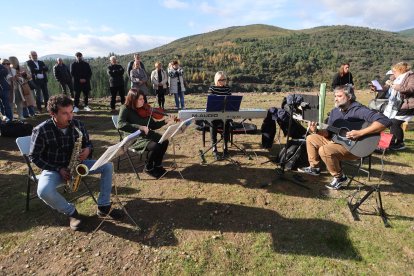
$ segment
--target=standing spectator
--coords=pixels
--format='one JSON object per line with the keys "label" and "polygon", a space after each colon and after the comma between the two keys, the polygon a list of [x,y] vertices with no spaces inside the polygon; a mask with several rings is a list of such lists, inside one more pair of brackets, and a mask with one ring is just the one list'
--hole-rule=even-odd
{"label": "standing spectator", "polygon": [[67,86],[69,89],[72,100],[74,97],[72,79],[69,68],[64,64],[62,58],[57,58],[57,61],[53,68],[53,72],[56,79],[59,83],[61,87],[63,93],[67,95]]}
{"label": "standing spectator", "polygon": [[143,93],[145,97],[145,104],[147,101],[146,97],[149,95],[147,84],[148,77],[144,69],[140,66],[141,63],[136,61],[135,63],[134,61],[133,69],[130,71],[131,87],[143,92]]}
{"label": "standing spectator", "polygon": [[89,63],[85,62],[83,59],[82,53],[78,52],[75,54],[76,60],[70,65],[70,71],[73,78],[75,95],[74,106],[73,112],[77,113],[79,111],[79,107],[80,95],[82,91],[84,95],[84,111],[91,111],[91,109],[88,105],[88,99],[91,88],[90,81],[92,75],[92,71]]}
{"label": "standing spectator", "polygon": [[11,67],[11,63],[8,59],[4,59],[3,58],[2,63],[6,68],[8,70],[8,74],[6,77],[8,83],[10,87],[9,94],[8,99],[9,97],[9,103],[11,110],[12,114],[14,114],[14,109],[17,104],[18,119],[20,120],[24,120],[23,113],[22,105],[22,101],[21,97],[16,98],[16,90],[18,93],[18,87],[16,82],[18,77],[15,69]]}
{"label": "standing spectator", "polygon": [[405,62],[400,62],[392,66],[392,71],[395,77],[395,79],[391,87],[392,91],[391,92],[390,100],[391,102],[391,97],[395,97],[397,92],[399,92],[400,99],[402,100],[401,106],[394,117],[391,117],[392,124],[390,128],[390,133],[393,134],[393,140],[391,143],[390,149],[395,150],[401,150],[405,149],[404,138],[404,132],[401,126],[405,121],[410,121],[414,116],[414,73],[410,69],[409,65]]}
{"label": "standing spectator", "polygon": [[185,109],[184,96],[185,88],[184,84],[183,75],[183,71],[179,64],[179,63],[176,59],[169,64],[168,69],[169,81],[168,79],[171,94],[174,94],[175,100],[176,109],[179,109],[181,104],[181,109]]}
{"label": "standing spectator", "polygon": [[125,71],[123,67],[119,64],[117,64],[117,61],[115,56],[110,56],[110,63],[112,64],[107,67],[107,73],[109,76],[110,89],[111,97],[110,108],[111,106],[111,112],[115,112],[116,97],[118,93],[121,99],[121,104],[125,104],[125,97],[124,82],[123,75]]}
{"label": "standing spectator", "polygon": [[128,77],[130,77],[130,72],[133,68],[134,62],[140,63],[140,67],[145,71],[145,67],[141,60],[141,57],[139,53],[135,53],[134,56],[134,60],[130,61],[127,66],[127,69]]}
{"label": "standing spectator", "polygon": [[155,70],[152,71],[151,76],[151,81],[153,85],[153,88],[157,97],[159,107],[164,109],[165,100],[165,96],[167,85],[167,74],[163,68],[162,70],[162,66],[161,62],[156,62],[155,65]]}
{"label": "standing spectator", "polygon": [[337,74],[335,74],[335,75],[332,82],[332,89],[334,89],[338,86],[340,86],[348,84],[352,84],[352,86],[354,85],[352,73],[349,70],[350,66],[349,63],[342,63]]}
{"label": "standing spectator", "polygon": [[31,59],[26,62],[28,68],[36,85],[35,93],[36,97],[36,103],[38,111],[42,113],[42,98],[43,96],[43,101],[46,109],[49,96],[47,84],[48,81],[47,76],[48,68],[43,61],[38,60],[37,52],[31,50],[29,57]]}
{"label": "standing spectator", "polygon": [[13,83],[14,97],[14,102],[17,108],[17,112],[20,120],[24,120],[26,118],[30,116],[35,116],[35,108],[34,110],[35,100],[33,94],[28,83],[28,76],[24,69],[20,67],[19,61],[16,57],[12,56],[8,58],[11,64],[11,70],[15,70],[15,78]]}
{"label": "standing spectator", "polygon": [[13,114],[10,105],[9,100],[9,96],[10,86],[6,78],[9,73],[7,68],[3,65],[4,61],[3,59],[0,65],[0,95],[1,101],[0,106],[0,110],[3,115],[6,116],[6,122],[14,120],[13,119]]}

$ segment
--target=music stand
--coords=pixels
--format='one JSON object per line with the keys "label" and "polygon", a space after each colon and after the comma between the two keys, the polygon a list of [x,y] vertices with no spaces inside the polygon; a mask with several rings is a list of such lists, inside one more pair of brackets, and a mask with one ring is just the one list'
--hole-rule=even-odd
{"label": "music stand", "polygon": [[[238,112],[240,109],[240,107],[243,96],[235,95],[208,95],[207,99],[206,112]],[[206,164],[207,162],[204,155],[208,152],[219,143],[223,140],[224,132],[220,139],[218,139],[216,143],[212,145],[205,151],[200,150],[200,157],[203,164]],[[231,139],[230,144],[240,150],[244,154],[250,158],[251,158],[249,154],[243,149],[239,146],[235,144]],[[217,128],[210,121],[204,121],[208,126],[212,128]],[[223,133],[225,126],[227,120],[223,119]],[[221,119],[216,119],[219,120]]]}
{"label": "music stand", "polygon": [[[138,129],[137,131],[127,136],[120,142],[114,145],[109,147],[93,165],[90,170],[94,170],[107,163],[117,158],[127,152],[129,147],[134,143],[137,138],[142,132]],[[137,223],[130,215],[121,201],[118,196],[117,187],[113,181],[113,188],[114,186],[115,193],[113,197],[116,201],[115,202],[120,205],[120,206],[123,211],[135,225],[137,230],[141,232],[141,229]],[[112,207],[108,214],[103,219],[93,232],[94,234],[98,230],[105,221],[109,218],[109,214],[112,212],[113,208]]]}
{"label": "music stand", "polygon": [[160,179],[165,176],[168,172],[174,171],[176,170],[180,175],[183,180],[184,178],[182,174],[178,169],[179,167],[176,161],[175,141],[174,138],[176,135],[184,133],[184,132],[193,121],[195,117],[190,117],[192,118],[187,119],[182,122],[172,125],[169,126],[160,139],[158,143],[160,143],[160,144],[164,141],[170,139],[173,146],[173,163],[170,167],[170,170],[168,170],[162,175],[158,178]]}

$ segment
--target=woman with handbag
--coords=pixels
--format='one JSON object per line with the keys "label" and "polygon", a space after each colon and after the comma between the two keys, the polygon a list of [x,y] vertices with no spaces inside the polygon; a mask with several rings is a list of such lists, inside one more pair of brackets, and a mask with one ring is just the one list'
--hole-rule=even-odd
{"label": "woman with handbag", "polygon": [[[16,70],[17,79],[14,83],[15,95],[15,99],[20,99],[21,99],[21,103],[19,103],[21,105],[23,118],[27,118],[27,117],[35,115],[35,102],[34,95],[31,89],[29,84],[30,78],[24,68],[20,67],[19,61],[16,57],[12,56],[9,59],[12,68]],[[17,106],[18,101],[16,100],[16,104]],[[18,109],[19,111],[19,106]]]}

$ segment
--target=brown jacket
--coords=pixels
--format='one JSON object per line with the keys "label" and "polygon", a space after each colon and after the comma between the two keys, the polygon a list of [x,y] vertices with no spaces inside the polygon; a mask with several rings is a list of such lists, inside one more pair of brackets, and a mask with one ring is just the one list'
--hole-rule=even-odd
{"label": "brown jacket", "polygon": [[395,90],[399,91],[401,96],[403,100],[403,105],[402,103],[401,109],[414,109],[414,73],[411,71],[409,71],[406,76],[402,81],[401,84],[396,84],[394,88]]}

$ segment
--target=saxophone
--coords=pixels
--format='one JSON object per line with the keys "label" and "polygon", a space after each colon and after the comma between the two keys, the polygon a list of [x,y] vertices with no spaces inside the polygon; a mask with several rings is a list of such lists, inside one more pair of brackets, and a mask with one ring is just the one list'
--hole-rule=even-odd
{"label": "saxophone", "polygon": [[79,155],[82,149],[82,143],[83,135],[81,131],[71,122],[72,127],[77,132],[79,136],[77,140],[75,141],[68,167],[70,172],[70,179],[66,183],[66,190],[69,192],[75,192],[78,190],[80,183],[82,177],[88,175],[89,171],[88,167],[79,161]]}

